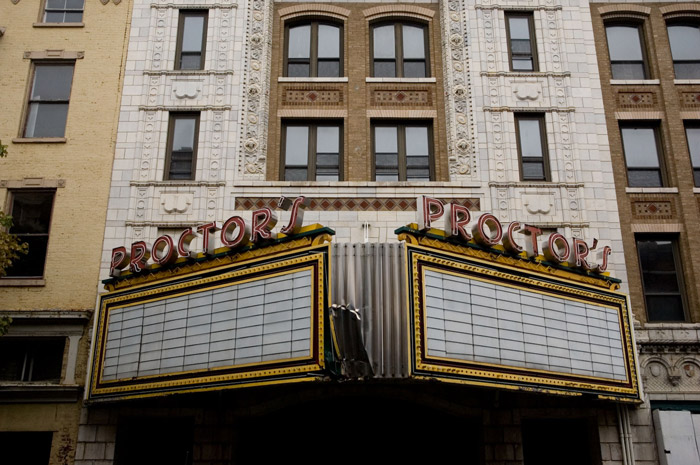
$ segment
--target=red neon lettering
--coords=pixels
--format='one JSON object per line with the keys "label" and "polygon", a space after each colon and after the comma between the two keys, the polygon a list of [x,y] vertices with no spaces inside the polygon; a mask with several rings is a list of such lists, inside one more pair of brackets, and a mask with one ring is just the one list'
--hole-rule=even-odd
{"label": "red neon lettering", "polygon": [[423,230],[430,229],[431,227],[432,221],[439,219],[444,213],[444,205],[440,200],[422,195],[417,197],[418,217],[418,229]]}
{"label": "red neon lettering", "polygon": [[446,208],[446,230],[454,237],[459,237],[467,241],[471,240],[472,236],[468,232],[466,228],[467,224],[471,221],[471,214],[467,207],[453,203],[449,203]]}
{"label": "red neon lettering", "polygon": [[498,219],[493,215],[489,213],[481,215],[472,229],[474,240],[480,245],[488,247],[498,244],[502,240],[503,234],[502,227]]}
{"label": "red neon lettering", "polygon": [[577,267],[581,267],[587,270],[591,270],[593,267],[586,259],[590,251],[588,246],[585,241],[580,239],[575,238],[573,239],[572,256],[570,262]]}
{"label": "red neon lettering", "polygon": [[252,229],[251,227],[252,242],[256,243],[260,240],[268,240],[273,239],[277,236],[270,231],[276,226],[277,218],[270,208],[265,207],[261,209],[254,211],[252,215]]}
{"label": "red neon lettering", "polygon": [[503,239],[503,244],[505,249],[510,253],[515,254],[520,254],[525,249],[515,241],[514,234],[515,232],[521,229],[521,224],[516,221],[510,223],[506,229],[506,233]]}
{"label": "red neon lettering", "polygon": [[[240,245],[244,245],[248,243],[250,238],[250,228],[240,216],[233,216],[226,221],[221,229],[221,241],[224,246],[234,248]],[[233,235],[234,231],[237,231],[237,235]]]}
{"label": "red neon lettering", "polygon": [[110,268],[110,276],[115,277],[120,276],[122,269],[127,266],[130,260],[130,256],[125,247],[121,246],[113,249],[112,252]]}
{"label": "red neon lettering", "polygon": [[169,235],[164,235],[157,238],[153,244],[151,252],[153,261],[158,264],[163,266],[173,264],[177,259],[176,248],[173,240]]}
{"label": "red neon lettering", "polygon": [[129,264],[130,270],[134,273],[138,273],[147,268],[147,262],[150,257],[150,251],[148,245],[143,241],[139,241],[131,244],[131,258]]}
{"label": "red neon lettering", "polygon": [[190,250],[190,246],[192,241],[199,235],[194,232],[192,228],[187,228],[182,232],[178,241],[177,248],[179,255],[184,257],[193,258],[196,256],[196,252]]}
{"label": "red neon lettering", "polygon": [[298,233],[303,223],[304,210],[309,206],[310,201],[303,196],[301,196],[292,201],[285,197],[281,197],[278,203],[278,207],[288,211],[291,206],[291,213],[288,225],[280,230],[281,234],[289,235]]}
{"label": "red neon lettering", "polygon": [[206,255],[213,255],[215,250],[215,233],[221,229],[220,223],[216,222],[212,222],[201,225],[197,227],[197,231],[203,235],[203,249]]}
{"label": "red neon lettering", "polygon": [[545,258],[549,261],[560,264],[566,261],[570,254],[570,247],[568,242],[564,236],[559,233],[552,233],[549,237],[543,251]]}
{"label": "red neon lettering", "polygon": [[533,257],[539,254],[538,240],[536,239],[542,234],[542,230],[536,227],[528,225],[523,225],[521,229],[521,234],[529,235],[531,239],[529,243],[526,243],[526,253],[528,257]]}
{"label": "red neon lettering", "polygon": [[602,263],[595,266],[595,267],[594,271],[602,273],[606,271],[607,271],[608,263],[608,258],[612,251],[611,247],[607,246],[605,246],[602,251],[598,253],[600,257],[601,254],[602,256]]}

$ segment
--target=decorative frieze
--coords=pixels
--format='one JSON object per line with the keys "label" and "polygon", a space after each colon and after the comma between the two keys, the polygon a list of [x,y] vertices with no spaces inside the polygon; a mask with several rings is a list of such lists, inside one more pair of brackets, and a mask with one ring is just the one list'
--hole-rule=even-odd
{"label": "decorative frieze", "polygon": [[433,106],[433,101],[431,93],[429,89],[424,89],[402,90],[374,90],[372,94],[371,105],[378,106],[392,106],[399,105],[422,106]]}
{"label": "decorative frieze", "polygon": [[643,200],[633,200],[631,203],[633,217],[640,219],[672,219],[676,217],[676,209],[672,199],[645,199]]}
{"label": "decorative frieze", "polygon": [[652,107],[657,104],[658,99],[654,92],[618,92],[618,106],[622,108],[643,108]]}
{"label": "decorative frieze", "polygon": [[283,90],[282,101],[282,106],[325,106],[342,105],[345,101],[343,88],[339,87],[317,86],[302,86],[300,87],[288,87]]}
{"label": "decorative frieze", "polygon": [[[306,210],[314,211],[416,211],[416,198],[385,198],[363,197],[340,198],[324,197],[322,198],[308,198],[310,203]],[[235,203],[235,210],[253,210],[268,207],[276,210],[279,197],[237,197]],[[454,203],[462,205],[473,211],[480,211],[480,201],[476,198],[439,198],[444,203]]]}

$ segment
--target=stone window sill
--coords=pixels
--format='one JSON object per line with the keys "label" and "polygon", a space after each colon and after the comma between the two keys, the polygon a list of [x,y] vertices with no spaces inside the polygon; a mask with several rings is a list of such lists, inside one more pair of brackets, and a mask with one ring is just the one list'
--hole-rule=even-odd
{"label": "stone window sill", "polygon": [[278,77],[278,82],[287,83],[315,82],[327,82],[331,83],[340,82],[348,82],[348,77]]}
{"label": "stone window sill", "polygon": [[399,78],[377,77],[367,77],[365,82],[372,83],[436,83],[436,78],[432,77],[420,78]]}
{"label": "stone window sill", "polygon": [[81,28],[86,25],[82,22],[76,22],[74,23],[33,23],[33,27],[56,28]]}
{"label": "stone window sill", "polygon": [[679,85],[699,85],[700,83],[700,79],[674,79],[674,84]]}
{"label": "stone window sill", "polygon": [[670,193],[676,194],[679,192],[677,187],[626,187],[626,193],[638,193],[649,194]]}
{"label": "stone window sill", "polygon": [[694,187],[693,189],[693,193],[698,194],[700,194],[700,187]]}
{"label": "stone window sill", "polygon": [[38,287],[47,285],[45,279],[41,278],[0,278],[0,287]]}
{"label": "stone window sill", "polygon": [[660,84],[660,80],[656,79],[632,80],[617,80],[613,79],[609,81],[611,85],[656,85]]}
{"label": "stone window sill", "polygon": [[46,137],[42,138],[40,137],[38,138],[16,138],[12,139],[12,143],[18,144],[33,143],[66,143],[68,138],[62,137]]}

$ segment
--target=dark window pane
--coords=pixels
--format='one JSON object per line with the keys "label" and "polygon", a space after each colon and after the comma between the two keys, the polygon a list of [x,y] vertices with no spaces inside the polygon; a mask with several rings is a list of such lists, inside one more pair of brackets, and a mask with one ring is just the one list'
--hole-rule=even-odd
{"label": "dark window pane", "polygon": [[333,61],[323,60],[318,60],[318,77],[339,77],[340,73],[340,64],[338,60]]}
{"label": "dark window pane", "polygon": [[5,337],[0,342],[0,380],[7,381],[42,382],[51,382],[56,383],[60,382],[65,342],[65,338],[34,338],[30,339]]}
{"label": "dark window pane", "polygon": [[700,187],[700,168],[695,168],[694,171],[694,179],[695,185],[696,187]]}
{"label": "dark window pane", "polygon": [[403,25],[403,59],[425,59],[425,40],[424,29],[425,28],[407,25]]}
{"label": "dark window pane", "polygon": [[700,79],[700,62],[675,62],[674,65],[674,70],[676,79]]}
{"label": "dark window pane", "polygon": [[13,225],[10,231],[14,234],[48,234],[54,194],[53,192],[21,192],[19,191],[13,194],[12,215]]}
{"label": "dark window pane", "polygon": [[627,80],[644,79],[645,77],[644,67],[643,63],[613,63],[611,66],[613,78],[616,79]]}
{"label": "dark window pane", "polygon": [[374,51],[373,55],[375,59],[382,58],[395,58],[395,30],[394,25],[388,25],[386,26],[375,27],[373,30],[373,43]]}
{"label": "dark window pane", "polygon": [[385,169],[381,169],[377,168],[375,177],[376,181],[398,181],[399,177],[398,170]]}
{"label": "dark window pane", "polygon": [[321,166],[334,167],[338,168],[339,154],[322,153],[318,153],[316,161],[317,167]]}
{"label": "dark window pane", "polygon": [[654,295],[646,297],[647,310],[649,321],[685,321],[683,310],[682,300],[680,296],[664,296]]}
{"label": "dark window pane", "polygon": [[175,180],[188,180],[193,178],[193,168],[192,164],[194,155],[192,151],[179,151],[177,152],[173,151],[170,160],[170,170],[168,179]]}
{"label": "dark window pane", "polygon": [[511,52],[514,54],[531,54],[531,45],[530,40],[523,40],[517,39],[519,40],[511,40]]}
{"label": "dark window pane", "polygon": [[397,169],[398,165],[398,154],[394,153],[393,154],[381,153],[377,153],[375,157],[376,161],[376,165],[379,169],[379,167],[393,167]]}
{"label": "dark window pane", "polygon": [[68,104],[52,104],[32,103],[29,109],[27,125],[25,131],[25,137],[64,137],[65,131],[68,108]]}
{"label": "dark window pane", "polygon": [[522,161],[523,179],[532,180],[542,180],[546,179],[544,169],[542,162],[532,162]]}
{"label": "dark window pane", "polygon": [[81,12],[66,12],[65,16],[65,20],[64,22],[68,23],[77,22],[81,22],[82,20],[83,13]]}
{"label": "dark window pane", "polygon": [[46,0],[46,8],[49,9],[64,9],[66,5],[66,1],[64,0]]}
{"label": "dark window pane", "polygon": [[69,99],[70,95],[74,65],[36,65],[32,90],[31,99],[36,100],[48,101],[57,100],[61,101]]}
{"label": "dark window pane", "polygon": [[628,169],[628,181],[630,187],[662,187],[663,185],[660,171],[657,169]]}
{"label": "dark window pane", "polygon": [[28,244],[28,253],[25,255],[20,255],[19,259],[15,260],[12,264],[6,271],[8,277],[41,277],[44,273],[44,267],[48,241],[48,236],[33,236],[17,235],[20,241]]}
{"label": "dark window pane", "polygon": [[321,168],[317,168],[316,181],[339,181],[339,176],[337,170]]}
{"label": "dark window pane", "polygon": [[429,156],[408,156],[406,164],[408,168],[429,168]]}
{"label": "dark window pane", "polygon": [[421,61],[404,61],[404,77],[417,78],[426,77],[426,67],[425,62]]}
{"label": "dark window pane", "polygon": [[62,11],[46,11],[44,19],[44,22],[51,23],[59,23],[63,22],[64,14]]}
{"label": "dark window pane", "polygon": [[201,53],[189,53],[183,53],[181,56],[180,65],[180,69],[186,70],[187,69],[201,69]]}
{"label": "dark window pane", "polygon": [[310,58],[310,49],[311,25],[303,25],[290,28],[289,31],[288,57],[291,59],[296,58]]}
{"label": "dark window pane", "polygon": [[310,73],[310,68],[309,64],[303,63],[288,63],[288,77],[309,77]]}
{"label": "dark window pane", "polygon": [[429,169],[418,169],[409,168],[407,171],[407,181],[430,181],[430,174]]}
{"label": "dark window pane", "polygon": [[375,60],[374,65],[374,77],[396,77],[396,66],[394,61],[379,61]]}
{"label": "dark window pane", "polygon": [[285,180],[290,181],[307,181],[307,168],[285,168]]}
{"label": "dark window pane", "polygon": [[45,465],[49,464],[51,454],[52,432],[0,432],[0,448],[3,452],[3,463],[7,465]]}
{"label": "dark window pane", "polygon": [[67,0],[66,3],[66,8],[69,9],[78,9],[82,10],[84,6],[84,0]]}

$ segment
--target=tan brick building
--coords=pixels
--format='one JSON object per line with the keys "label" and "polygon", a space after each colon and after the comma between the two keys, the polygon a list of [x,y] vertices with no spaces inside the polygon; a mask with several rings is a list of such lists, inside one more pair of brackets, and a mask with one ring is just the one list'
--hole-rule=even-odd
{"label": "tan brick building", "polygon": [[72,464],[75,453],[89,343],[89,323],[93,313],[116,130],[116,125],[131,1],[94,1],[12,0],[0,4],[0,56],[2,103],[0,118],[0,138],[10,154],[0,161],[0,208],[14,217],[13,232],[29,245],[29,253],[14,264],[0,281],[0,314],[14,319],[7,334],[0,338],[0,441],[4,463]]}
{"label": "tan brick building", "polygon": [[591,4],[591,8],[619,210],[632,306],[638,322],[637,339],[639,344],[641,371],[648,400],[653,411],[660,464],[698,463],[700,459],[692,445],[700,441],[697,431],[700,415],[700,238],[697,233],[700,220],[700,4],[688,2],[602,2]]}

